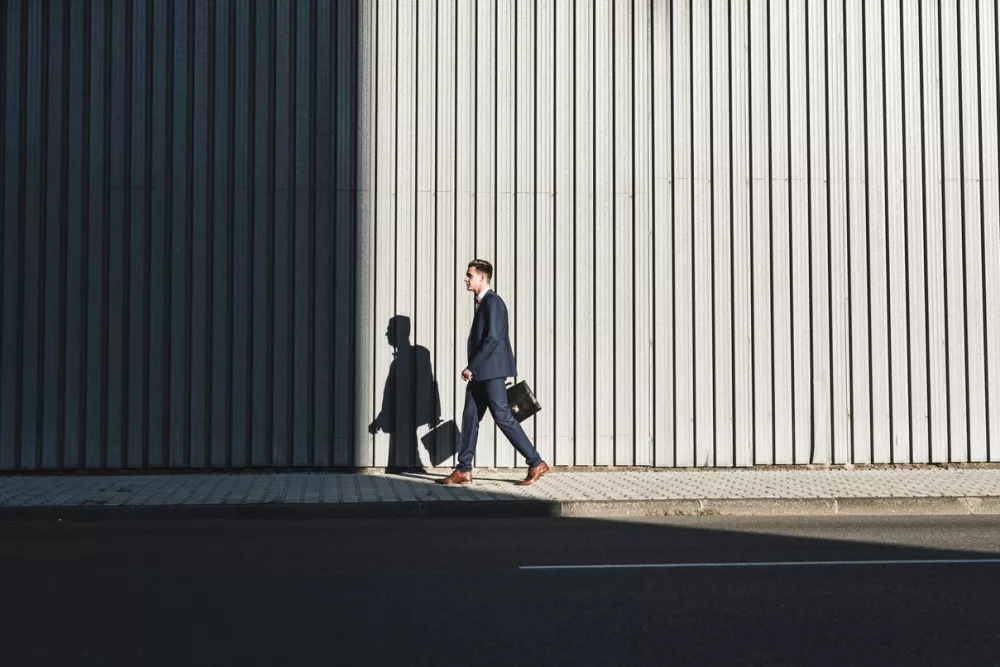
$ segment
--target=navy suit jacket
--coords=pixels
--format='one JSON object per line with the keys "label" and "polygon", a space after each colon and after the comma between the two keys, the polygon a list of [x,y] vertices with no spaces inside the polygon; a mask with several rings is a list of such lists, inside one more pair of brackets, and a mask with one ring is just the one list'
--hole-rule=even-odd
{"label": "navy suit jacket", "polygon": [[468,341],[468,368],[471,372],[474,380],[485,380],[497,378],[515,377],[517,373],[516,364],[509,337],[507,307],[499,295],[490,289],[482,299],[476,311]]}

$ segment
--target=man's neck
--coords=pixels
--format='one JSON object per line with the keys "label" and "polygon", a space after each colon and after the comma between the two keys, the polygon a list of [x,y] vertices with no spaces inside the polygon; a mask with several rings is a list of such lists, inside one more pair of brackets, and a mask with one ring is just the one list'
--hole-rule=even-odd
{"label": "man's neck", "polygon": [[487,285],[478,293],[477,292],[476,298],[480,300],[491,290],[491,286]]}

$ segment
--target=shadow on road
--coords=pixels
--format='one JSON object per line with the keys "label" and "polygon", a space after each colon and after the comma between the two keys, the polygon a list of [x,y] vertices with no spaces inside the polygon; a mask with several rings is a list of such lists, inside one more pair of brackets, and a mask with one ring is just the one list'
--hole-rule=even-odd
{"label": "shadow on road", "polygon": [[968,560],[997,557],[1000,521],[992,517],[944,517],[786,519],[681,517],[654,521],[567,519],[499,520],[246,520],[55,522],[0,522],[0,584],[7,664],[196,665],[257,665],[317,663],[438,665],[456,658],[475,665],[505,665],[526,660],[542,665],[993,665],[1000,567],[994,564],[838,565],[665,569],[525,570],[521,566],[727,562]]}

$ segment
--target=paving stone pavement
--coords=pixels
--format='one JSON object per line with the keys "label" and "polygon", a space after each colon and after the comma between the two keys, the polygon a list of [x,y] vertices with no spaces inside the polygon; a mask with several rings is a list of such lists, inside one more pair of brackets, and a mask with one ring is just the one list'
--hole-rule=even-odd
{"label": "paving stone pavement", "polygon": [[0,509],[73,507],[282,506],[459,502],[480,503],[529,500],[556,503],[638,503],[651,501],[869,499],[1000,498],[1000,469],[926,469],[806,470],[764,470],[758,469],[669,471],[553,472],[531,487],[513,485],[525,473],[482,471],[471,486],[445,487],[432,483],[440,475],[428,473],[356,474],[325,472],[265,472],[119,475],[0,475]]}

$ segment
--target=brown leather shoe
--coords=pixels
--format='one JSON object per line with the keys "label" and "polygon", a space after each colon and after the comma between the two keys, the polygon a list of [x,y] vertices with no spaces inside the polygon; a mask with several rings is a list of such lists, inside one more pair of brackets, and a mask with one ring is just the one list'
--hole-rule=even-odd
{"label": "brown leather shoe", "polygon": [[515,483],[517,486],[524,486],[531,485],[550,470],[548,465],[543,461],[537,466],[529,468],[527,475],[525,479]]}
{"label": "brown leather shoe", "polygon": [[447,477],[435,480],[436,483],[444,485],[459,484],[471,484],[473,480],[472,473],[455,470],[449,475]]}

